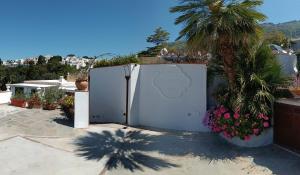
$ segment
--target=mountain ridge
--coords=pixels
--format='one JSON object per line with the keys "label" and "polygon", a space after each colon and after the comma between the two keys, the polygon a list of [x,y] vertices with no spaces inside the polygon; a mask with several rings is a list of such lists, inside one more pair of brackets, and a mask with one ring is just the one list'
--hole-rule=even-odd
{"label": "mountain ridge", "polygon": [[280,31],[284,33],[288,38],[297,39],[295,38],[300,38],[300,20],[292,20],[294,21],[290,21],[276,24],[272,23],[264,23],[260,25],[264,28],[265,32],[269,33],[271,32]]}

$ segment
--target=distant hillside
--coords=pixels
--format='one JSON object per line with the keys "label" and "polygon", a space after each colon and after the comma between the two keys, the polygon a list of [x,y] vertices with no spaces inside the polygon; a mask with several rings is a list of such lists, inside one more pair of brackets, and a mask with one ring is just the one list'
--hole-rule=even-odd
{"label": "distant hillside", "polygon": [[288,37],[291,38],[300,38],[300,21],[289,21],[291,22],[279,23],[280,24],[266,23],[262,24],[266,32],[281,31]]}

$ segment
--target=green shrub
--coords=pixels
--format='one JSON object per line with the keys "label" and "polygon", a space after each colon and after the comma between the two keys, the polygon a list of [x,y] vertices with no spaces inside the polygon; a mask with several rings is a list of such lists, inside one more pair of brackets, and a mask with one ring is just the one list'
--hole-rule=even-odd
{"label": "green shrub", "polygon": [[225,84],[218,89],[216,93],[216,98],[219,103],[217,107],[209,112],[204,121],[212,130],[213,132],[222,133],[227,137],[239,137],[245,140],[249,140],[251,135],[259,135],[267,128],[271,127],[272,105],[276,97],[276,92],[279,87],[283,87],[289,85],[289,78],[284,76],[281,70],[281,67],[277,61],[270,48],[266,45],[262,44],[253,49],[252,54],[254,55],[241,54],[236,63],[236,68],[237,78],[235,83],[236,85],[235,89],[230,88]]}
{"label": "green shrub", "polygon": [[[257,48],[253,50],[254,56],[241,55],[236,65],[237,65],[236,72],[237,70],[238,77],[236,81],[237,87],[233,90],[231,90],[227,87],[221,87],[217,93],[216,92],[219,103],[232,110],[239,109],[243,113],[250,113],[254,115],[258,115],[261,113],[268,115],[272,112],[271,107],[273,102],[276,97],[275,95],[278,87],[282,87],[290,85],[289,78],[284,75],[279,64],[271,50],[267,45],[261,43]],[[245,57],[249,57],[246,60]]]}
{"label": "green shrub", "polygon": [[26,100],[27,99],[26,95],[23,94],[25,93],[14,93],[16,94],[12,96],[11,99],[18,100]]}
{"label": "green shrub", "polygon": [[139,53],[138,54],[139,57],[155,57],[160,54],[160,51],[165,47],[161,45],[157,45],[159,46],[150,47],[146,50],[142,51]]}
{"label": "green shrub", "polygon": [[96,62],[94,66],[94,68],[101,67],[108,67],[113,66],[124,65],[132,63],[139,63],[138,57],[137,59],[135,55],[130,55],[126,56],[122,56],[110,59],[104,59]]}
{"label": "green shrub", "polygon": [[62,106],[68,107],[69,108],[73,108],[74,106],[74,96],[66,96],[62,101]]}
{"label": "green shrub", "polygon": [[58,103],[59,99],[61,99],[63,96],[63,92],[56,87],[53,87],[45,89],[45,91],[43,97],[43,103],[51,104]]}
{"label": "green shrub", "polygon": [[74,119],[74,96],[70,95],[68,96],[67,96],[64,98],[63,99],[61,103],[62,110],[65,114],[66,117],[70,119]]}

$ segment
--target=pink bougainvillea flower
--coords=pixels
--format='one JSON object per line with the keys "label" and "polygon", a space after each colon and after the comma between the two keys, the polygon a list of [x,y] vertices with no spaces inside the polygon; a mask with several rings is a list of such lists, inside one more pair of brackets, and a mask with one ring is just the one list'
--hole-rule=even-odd
{"label": "pink bougainvillea flower", "polygon": [[231,135],[225,131],[224,130],[223,135],[227,138],[231,138]]}
{"label": "pink bougainvillea flower", "polygon": [[235,122],[235,126],[239,126],[241,124],[239,122]]}
{"label": "pink bougainvillea flower", "polygon": [[259,129],[255,128],[254,130],[253,128],[253,133],[256,135],[258,135],[260,131]]}
{"label": "pink bougainvillea flower", "polygon": [[266,120],[269,120],[269,117],[268,116],[261,113],[258,115],[258,118]]}
{"label": "pink bougainvillea flower", "polygon": [[248,141],[252,138],[248,135],[246,136],[244,136],[244,140],[247,141]]}
{"label": "pink bougainvillea flower", "polygon": [[225,119],[230,119],[230,114],[228,113],[227,112],[224,116]]}
{"label": "pink bougainvillea flower", "polygon": [[265,116],[264,120],[269,120],[269,117]]}
{"label": "pink bougainvillea flower", "polygon": [[258,118],[263,118],[263,114],[261,112],[258,116]]}
{"label": "pink bougainvillea flower", "polygon": [[221,132],[221,128],[217,127],[215,128],[215,132],[218,132],[216,133]]}
{"label": "pink bougainvillea flower", "polygon": [[223,131],[224,130],[227,129],[228,126],[226,125],[224,125],[221,127]]}
{"label": "pink bougainvillea flower", "polygon": [[264,122],[263,125],[266,129],[267,128],[270,126],[268,122]]}
{"label": "pink bougainvillea flower", "polygon": [[237,113],[235,113],[234,116],[235,119],[239,119],[240,115]]}
{"label": "pink bougainvillea flower", "polygon": [[223,105],[220,107],[220,111],[222,114],[226,112],[227,110]]}
{"label": "pink bougainvillea flower", "polygon": [[222,113],[221,113],[220,109],[216,109],[214,112],[214,113],[217,117],[221,117]]}
{"label": "pink bougainvillea flower", "polygon": [[263,119],[265,120],[269,120],[269,117],[265,115],[263,115]]}

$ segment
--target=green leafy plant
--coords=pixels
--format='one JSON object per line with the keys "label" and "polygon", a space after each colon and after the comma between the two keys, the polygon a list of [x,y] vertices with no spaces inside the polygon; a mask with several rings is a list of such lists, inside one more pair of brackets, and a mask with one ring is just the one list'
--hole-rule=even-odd
{"label": "green leafy plant", "polygon": [[51,110],[56,109],[57,105],[58,105],[59,101],[63,96],[64,93],[59,89],[56,87],[53,87],[45,89],[45,91],[42,99],[43,101],[43,108],[47,110]]}
{"label": "green leafy plant", "polygon": [[271,106],[276,97],[275,95],[278,88],[281,87],[286,87],[290,85],[290,78],[285,76],[282,71],[281,67],[272,51],[267,44],[259,44],[254,47],[252,55],[241,54],[241,57],[248,57],[248,59],[244,59],[240,58],[237,70],[238,72],[237,87],[234,91],[236,94],[232,100],[232,108],[239,108],[243,111],[248,111],[257,116],[260,113],[267,114],[271,114]]}
{"label": "green leafy plant", "polygon": [[26,100],[28,97],[23,93],[15,93],[11,98],[11,100]]}
{"label": "green leafy plant", "polygon": [[291,44],[289,39],[287,38],[283,32],[279,31],[275,31],[273,32],[266,32],[264,36],[265,41],[269,43],[270,44],[275,44],[281,46],[285,49],[289,48]]}
{"label": "green leafy plant", "polygon": [[101,67],[108,67],[113,66],[124,65],[132,63],[139,63],[138,57],[137,59],[135,55],[130,55],[126,56],[121,56],[107,60],[106,59],[98,61],[95,63],[94,68]]}
{"label": "green leafy plant", "polygon": [[232,89],[225,85],[221,86],[215,93],[219,105],[211,111],[209,111],[208,116],[205,120],[206,120],[210,128],[215,132],[221,132],[227,137],[233,137],[237,136],[243,139],[248,140],[251,135],[259,135],[265,129],[271,127],[272,105],[276,97],[276,92],[279,87],[284,87],[290,85],[290,79],[283,74],[280,66],[268,45],[264,44],[258,44],[253,49],[253,54],[249,55],[242,52],[239,56],[243,58],[238,59],[237,69],[238,77],[236,81],[236,87]]}
{"label": "green leafy plant", "polygon": [[88,72],[85,70],[80,71],[77,75],[76,73],[76,81],[88,81]]}
{"label": "green leafy plant", "polygon": [[73,95],[69,95],[65,97],[62,100],[61,105],[62,109],[65,114],[67,118],[72,119],[74,119],[74,100],[75,100]]}

